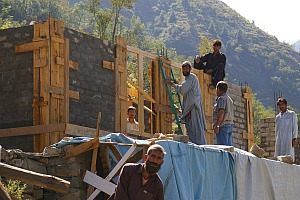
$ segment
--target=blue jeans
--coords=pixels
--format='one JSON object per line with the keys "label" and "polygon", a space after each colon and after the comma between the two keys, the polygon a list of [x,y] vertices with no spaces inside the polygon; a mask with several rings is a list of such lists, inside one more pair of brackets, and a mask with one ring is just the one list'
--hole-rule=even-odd
{"label": "blue jeans", "polygon": [[216,133],[217,145],[224,145],[233,146],[232,141],[232,135],[233,125],[224,125],[219,127],[219,132],[217,135]]}

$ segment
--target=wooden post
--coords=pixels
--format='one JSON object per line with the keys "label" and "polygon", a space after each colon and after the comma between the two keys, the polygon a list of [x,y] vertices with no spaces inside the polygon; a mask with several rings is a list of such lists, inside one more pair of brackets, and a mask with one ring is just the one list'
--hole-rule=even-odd
{"label": "wooden post", "polygon": [[243,139],[247,139],[248,143],[248,151],[250,151],[250,149],[254,143],[254,135],[253,118],[252,100],[252,89],[248,86],[246,86],[245,89],[246,89],[244,94],[243,92],[243,96],[246,100],[247,116],[247,131],[249,132],[243,132]]}
{"label": "wooden post", "polygon": [[118,36],[116,36],[116,62],[115,67],[117,75],[115,74],[117,78],[115,84],[116,84],[116,88],[118,93],[116,93],[115,118],[115,131],[117,132],[126,133],[127,117],[127,110],[128,106],[127,97],[127,77],[126,56],[126,43],[125,39]]}
{"label": "wooden post", "polygon": [[[98,145],[97,147],[93,149],[92,161],[91,166],[91,172],[94,173],[96,172],[96,165],[98,149]],[[97,123],[96,128],[96,135],[95,139],[96,137],[99,141],[99,129],[101,118],[101,112],[99,112],[98,115]],[[88,186],[87,195],[89,196],[93,193],[94,189],[94,187],[90,185]]]}

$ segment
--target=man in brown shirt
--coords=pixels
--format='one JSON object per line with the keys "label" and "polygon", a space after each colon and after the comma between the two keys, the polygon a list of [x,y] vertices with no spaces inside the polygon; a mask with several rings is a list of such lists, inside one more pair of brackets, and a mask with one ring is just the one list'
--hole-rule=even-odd
{"label": "man in brown shirt", "polygon": [[146,161],[142,164],[129,163],[124,165],[121,171],[115,193],[107,200],[164,200],[163,184],[158,174],[157,173],[160,169],[164,161],[163,159],[164,157],[165,151],[163,147],[157,144],[154,144],[148,148],[147,154],[144,155],[145,160]]}

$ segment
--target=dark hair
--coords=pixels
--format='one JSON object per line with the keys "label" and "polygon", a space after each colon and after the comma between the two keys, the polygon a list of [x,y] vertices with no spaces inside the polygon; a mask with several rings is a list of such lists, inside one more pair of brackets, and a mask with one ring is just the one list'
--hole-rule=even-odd
{"label": "dark hair", "polygon": [[213,41],[213,46],[222,46],[222,42],[218,39],[217,39]]}
{"label": "dark hair", "polygon": [[280,102],[282,102],[287,105],[287,100],[284,98],[280,98],[277,100],[277,104],[278,106]]}
{"label": "dark hair", "polygon": [[164,154],[166,154],[165,150],[161,145],[155,144],[153,145],[152,145],[148,148],[147,153],[149,155],[151,151],[158,151]]}
{"label": "dark hair", "polygon": [[226,82],[224,81],[219,81],[217,84],[217,89],[219,89],[221,91],[226,93],[227,92],[228,86]]}
{"label": "dark hair", "polygon": [[129,106],[127,112],[129,112],[131,110],[135,110],[137,109],[133,106]]}

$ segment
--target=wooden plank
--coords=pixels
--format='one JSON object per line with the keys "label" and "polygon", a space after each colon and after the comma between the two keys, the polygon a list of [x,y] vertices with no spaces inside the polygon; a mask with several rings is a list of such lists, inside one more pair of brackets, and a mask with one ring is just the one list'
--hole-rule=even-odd
{"label": "wooden plank", "polygon": [[44,86],[46,92],[50,93],[64,96],[64,89],[63,87],[59,87],[47,84]]}
{"label": "wooden plank", "polygon": [[114,70],[114,62],[108,61],[103,60],[102,64],[103,68],[105,68],[110,70]]}
{"label": "wooden plank", "polygon": [[133,47],[128,45],[126,46],[127,50],[127,51],[143,56],[154,60],[158,57],[157,56],[150,53],[142,50],[135,47]]}
{"label": "wooden plank", "polygon": [[1,181],[0,182],[0,199],[3,200],[12,200],[8,193],[5,189]]}
{"label": "wooden plank", "polygon": [[[43,100],[48,102],[47,106],[40,107],[38,113],[39,111],[39,124],[42,125],[50,124],[50,93],[46,92],[43,86],[49,84],[50,86],[50,72],[51,60],[49,56],[50,48],[49,24],[50,23],[46,22],[41,24],[39,31],[39,37],[42,37],[47,38],[48,45],[45,47],[40,48],[39,53],[39,58],[42,59],[46,59],[48,62],[47,67],[39,68],[39,76],[36,84],[40,84],[39,92],[38,94],[38,98],[42,98]],[[46,132],[39,135],[39,143],[35,145],[38,149],[34,148],[36,152],[42,152],[45,147],[50,145],[50,137],[49,133]]]}
{"label": "wooden plank", "polygon": [[99,138],[95,138],[87,142],[85,142],[81,144],[74,147],[70,148],[67,149],[66,152],[65,158],[68,159],[70,158],[78,155],[93,149],[98,148],[100,143],[99,142]]}
{"label": "wooden plank", "polygon": [[44,125],[39,125],[24,127],[16,128],[0,129],[0,138],[3,137],[9,137],[27,135],[31,135],[49,132],[64,131],[66,127],[66,124],[64,123],[58,123],[54,124]]}
{"label": "wooden plank", "polygon": [[[137,145],[135,142],[125,154],[122,158],[117,164],[115,167],[109,174],[105,179],[109,181],[110,180],[114,177],[114,175],[118,172],[128,159],[132,153],[133,153],[137,146]],[[100,189],[96,189],[92,194],[87,200],[93,200],[101,191]]]}
{"label": "wooden plank", "polygon": [[45,67],[47,67],[48,61],[45,59],[34,59],[34,68]]}
{"label": "wooden plank", "polygon": [[[154,95],[154,99],[158,102],[156,103],[159,104],[161,103],[159,96],[160,85],[159,84],[159,79],[160,75],[159,74],[159,69],[158,62],[156,59],[153,63],[152,68],[153,68],[152,85]],[[157,114],[155,118],[154,117],[155,123],[154,132],[160,132],[160,120],[161,111],[159,110],[157,110],[156,113]],[[154,104],[154,110],[156,105],[157,104]]]}
{"label": "wooden plank", "polygon": [[[117,56],[116,63],[118,69],[123,68],[119,74],[120,79],[118,81],[118,96],[126,97],[127,95],[127,85],[125,84],[127,80],[127,76],[126,55],[127,52],[126,47],[126,41],[125,39],[120,37],[116,37],[116,42],[117,46],[116,51],[116,58]],[[117,132],[125,133],[126,135],[127,129],[126,131],[127,123],[127,111],[129,104],[130,103],[126,100],[120,99],[119,100],[120,105],[118,110],[116,110],[119,116],[116,120],[121,120],[117,122],[116,123],[120,126],[118,127],[115,126]]]}
{"label": "wooden plank", "polygon": [[153,103],[157,103],[155,99],[154,99],[147,93],[142,89],[141,88],[143,87],[135,85],[131,80],[127,78],[127,82],[131,85],[137,90],[138,90],[138,92],[142,93],[142,94],[145,98],[147,100]]}
{"label": "wooden plank", "polygon": [[67,193],[69,189],[70,183],[70,182],[52,175],[47,175],[16,167],[7,164],[1,163],[0,164],[0,175],[3,176],[8,177],[11,179],[15,179],[34,185],[47,189],[62,193]]}
{"label": "wooden plank", "polygon": [[117,160],[120,161],[122,157],[120,153],[117,149],[115,145],[108,145],[109,149],[110,149]]}
{"label": "wooden plank", "polygon": [[[144,105],[143,107],[145,111],[146,111],[152,114],[152,115],[156,115],[156,113],[152,110],[146,106]],[[136,104],[138,104],[138,101],[136,99],[132,99],[132,103],[133,102]]]}
{"label": "wooden plank", "polygon": [[73,61],[69,60],[69,68],[74,70],[78,70],[79,66],[78,68],[78,63]]}
{"label": "wooden plank", "polygon": [[[254,141],[254,137],[253,134],[243,131],[243,139],[245,139]],[[250,147],[251,149],[251,146]]]}
{"label": "wooden plank", "polygon": [[[91,172],[94,173],[96,172],[96,166],[98,150],[98,146],[97,148],[94,148],[93,151],[91,167]],[[98,115],[96,129],[96,137],[95,137],[99,142],[99,129],[101,118],[101,112],[98,112]],[[87,192],[87,196],[89,196],[93,193],[94,189],[94,187],[90,185],[89,184]]]}
{"label": "wooden plank", "polygon": [[[73,124],[67,123],[66,125],[65,134],[68,135],[82,137],[87,137],[94,138],[96,133],[95,134],[96,130],[97,129],[81,126]],[[109,134],[112,132],[101,130],[99,130],[99,134],[100,136],[104,136]]]}
{"label": "wooden plank", "polygon": [[163,112],[171,114],[173,113],[172,109],[170,105],[166,105],[160,104],[156,103],[158,104],[154,104],[154,109],[156,112],[160,111],[158,112]]}
{"label": "wooden plank", "polygon": [[55,35],[60,38],[63,38],[64,36],[64,21],[59,20],[55,20],[54,25]]}
{"label": "wooden plank", "polygon": [[142,148],[141,150],[140,150],[135,154],[129,158],[126,162],[127,163],[135,163],[143,159],[144,152]]}
{"label": "wooden plank", "polygon": [[[64,54],[64,94],[65,98],[64,105],[64,122],[67,123],[69,122],[70,109],[69,104],[70,93],[69,86],[69,81],[70,77],[69,70],[69,58],[70,54],[69,49],[69,39],[65,38],[64,40],[65,40],[63,48]],[[72,94],[76,95],[76,98],[78,94],[78,97],[77,99],[79,99],[79,92],[74,91]]]}
{"label": "wooden plank", "polygon": [[75,99],[80,100],[80,95],[78,91],[69,90],[69,98],[71,98]]}
{"label": "wooden plank", "polygon": [[89,171],[86,171],[86,173],[84,177],[83,181],[96,188],[99,189],[109,195],[112,195],[114,193],[116,186],[116,185],[105,179],[104,179]]}
{"label": "wooden plank", "polygon": [[22,52],[26,52],[30,51],[37,50],[43,47],[48,47],[48,40],[43,40],[36,42],[32,42],[25,44],[16,46],[15,48],[15,52],[19,53]]}
{"label": "wooden plank", "polygon": [[62,45],[65,41],[64,38],[52,37],[51,36],[51,40],[58,43],[62,43]]}
{"label": "wooden plank", "polygon": [[57,65],[63,65],[61,66],[65,65],[65,59],[61,57],[56,57],[55,61]]}

